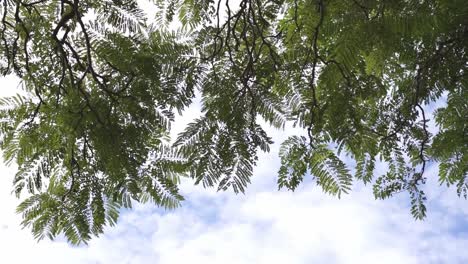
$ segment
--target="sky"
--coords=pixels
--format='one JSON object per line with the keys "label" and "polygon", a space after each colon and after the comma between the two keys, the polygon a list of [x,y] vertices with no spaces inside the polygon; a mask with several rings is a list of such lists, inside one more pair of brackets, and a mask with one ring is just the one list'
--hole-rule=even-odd
{"label": "sky", "polygon": [[[106,228],[105,234],[91,240],[87,246],[71,246],[62,238],[37,242],[32,236],[29,230],[20,228],[21,217],[14,212],[19,201],[11,194],[12,178],[15,172],[15,167],[0,166],[0,263],[83,263],[96,264],[183,263],[224,264],[237,263],[337,263],[468,263],[468,210],[466,201],[457,197],[454,190],[439,186],[437,182],[437,165],[433,164],[427,169],[428,217],[423,221],[414,220],[410,214],[408,195],[404,193],[385,201],[375,201],[369,186],[355,185],[351,194],[338,199],[325,194],[308,177],[295,192],[277,191],[276,178],[279,165],[278,152],[279,144],[289,135],[301,132],[294,129],[288,128],[284,131],[268,130],[276,141],[270,153],[261,154],[250,185],[245,195],[236,195],[231,192],[221,192],[196,186],[188,179],[182,182],[181,189],[186,199],[180,208],[170,211],[163,210],[150,204],[136,204],[132,210],[122,210],[117,226]],[[0,96],[12,95],[17,89],[17,81],[14,77],[0,78]],[[199,114],[196,105],[176,120],[173,134],[179,132],[184,125]],[[379,164],[375,174],[384,172],[385,168]]]}
{"label": "sky", "polygon": [[[143,263],[172,264],[185,263],[222,264],[328,263],[333,264],[400,263],[404,264],[423,263],[468,263],[468,212],[467,201],[457,197],[454,189],[439,186],[437,179],[437,164],[431,164],[426,172],[428,182],[425,189],[428,195],[428,217],[423,221],[414,220],[410,213],[408,195],[404,193],[385,201],[375,201],[371,187],[356,183],[350,194],[338,199],[325,194],[307,176],[302,185],[294,192],[277,190],[276,182],[279,165],[278,152],[279,144],[290,135],[302,132],[289,127],[283,131],[267,130],[276,142],[269,153],[261,154],[250,185],[245,195],[236,195],[231,192],[220,192],[194,185],[192,180],[184,179],[181,185],[181,190],[186,200],[179,209],[167,211],[150,204],[136,204],[132,210],[123,210],[116,226],[106,228],[105,234],[91,240],[87,246],[71,246],[62,238],[37,242],[28,229],[20,229],[21,217],[14,212],[19,201],[11,194],[12,180],[17,168],[0,165],[0,263],[33,263],[138,264]],[[17,92],[18,80],[12,77],[0,78],[0,96],[8,96]],[[173,135],[181,131],[184,125],[200,113],[196,105],[175,121]],[[384,173],[385,168],[380,164],[376,169],[376,174]]]}

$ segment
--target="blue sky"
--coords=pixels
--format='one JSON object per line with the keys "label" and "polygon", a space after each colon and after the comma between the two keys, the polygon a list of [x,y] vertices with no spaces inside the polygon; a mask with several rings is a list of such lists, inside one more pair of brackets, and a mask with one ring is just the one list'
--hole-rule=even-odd
{"label": "blue sky", "polygon": [[[324,194],[308,177],[296,192],[277,191],[276,178],[279,165],[278,144],[274,144],[270,153],[261,154],[250,185],[245,195],[235,195],[230,192],[221,192],[196,186],[188,179],[183,180],[181,188],[186,199],[181,208],[171,211],[165,211],[149,204],[136,204],[132,210],[123,210],[117,226],[107,228],[105,234],[91,240],[88,246],[72,247],[60,238],[55,241],[44,240],[37,243],[27,229],[23,230],[19,227],[21,219],[14,211],[19,201],[11,194],[12,179],[15,172],[15,167],[0,166],[0,212],[0,263],[97,263],[101,264],[178,263],[228,264],[249,263],[269,264],[280,263],[360,263],[468,263],[468,212],[467,201],[456,196],[455,190],[439,186],[437,182],[437,165],[433,164],[427,169],[428,217],[423,221],[415,221],[410,214],[408,197],[406,193],[385,201],[375,201],[369,186],[355,185],[351,194],[338,199]],[[195,106],[177,119],[173,134],[180,132],[184,125],[200,113]],[[17,80],[8,77],[0,79],[0,95],[5,96],[16,92]],[[300,131],[289,128],[284,131],[269,131],[276,142],[281,143],[288,135],[300,133]],[[381,173],[386,169],[380,164],[375,173]]]}
{"label": "blue sky", "polygon": [[47,240],[36,243],[28,231],[19,229],[19,217],[13,213],[17,201],[9,193],[10,180],[15,168],[2,168],[1,191],[0,247],[2,251],[2,263],[202,263],[412,263],[468,263],[466,231],[468,212],[465,200],[459,200],[453,192],[439,188],[435,180],[437,166],[430,167],[428,171],[429,183],[429,217],[424,221],[414,221],[409,212],[406,194],[387,201],[375,201],[368,188],[356,186],[351,194],[339,200],[324,194],[311,182],[306,182],[295,192],[277,191],[274,185],[278,163],[275,152],[261,157],[247,195],[236,196],[231,193],[218,193],[195,186],[189,180],[183,183],[182,188],[187,200],[182,207],[173,211],[165,211],[150,205],[137,205],[131,210],[123,211],[117,226],[107,229],[105,235],[92,240],[88,246],[72,247],[62,240],[52,242]]}
{"label": "blue sky", "polygon": [[[375,201],[369,188],[356,183],[352,193],[339,200],[324,194],[308,177],[296,192],[277,191],[275,183],[279,161],[277,157],[278,145],[274,144],[271,153],[261,155],[250,186],[245,195],[235,195],[230,192],[217,193],[214,189],[204,189],[200,186],[194,186],[191,180],[184,180],[181,187],[187,200],[180,209],[165,211],[148,204],[144,205],[137,204],[133,209],[123,211],[117,226],[108,228],[103,236],[91,240],[88,246],[72,247],[63,240],[36,242],[28,230],[19,229],[20,217],[14,213],[17,201],[11,194],[11,180],[16,168],[1,166],[0,189],[1,209],[0,232],[1,263],[163,263],[275,263],[468,263],[468,247],[467,232],[468,210],[466,201],[457,197],[454,190],[449,190],[437,184],[437,166],[433,164],[427,170],[428,183],[426,187],[429,197],[428,205],[429,211],[427,219],[423,221],[416,221],[410,216],[408,197],[405,193],[387,201]],[[179,132],[187,121],[198,115],[198,109],[194,108],[177,120],[174,133]],[[0,80],[3,95],[14,91],[15,82],[11,77]],[[289,128],[287,131],[269,131],[278,143],[289,135],[299,132]],[[384,171],[383,167],[379,166],[376,173]]]}

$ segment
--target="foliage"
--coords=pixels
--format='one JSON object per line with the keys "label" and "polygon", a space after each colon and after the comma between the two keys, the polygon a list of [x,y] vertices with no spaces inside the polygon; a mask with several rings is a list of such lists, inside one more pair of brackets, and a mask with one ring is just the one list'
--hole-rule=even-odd
{"label": "foliage", "polygon": [[[75,245],[103,232],[105,224],[116,224],[119,207],[131,207],[132,201],[153,202],[167,208],[177,207],[183,199],[178,190],[179,177],[186,175],[207,187],[244,192],[256,163],[258,150],[267,151],[273,142],[259,123],[263,120],[276,129],[283,129],[288,120],[305,130],[306,136],[296,135],[283,142],[280,153],[281,163],[278,180],[279,188],[295,189],[307,177],[314,181],[326,192],[339,197],[351,190],[353,179],[372,185],[376,199],[385,199],[403,191],[410,193],[413,217],[421,219],[425,216],[424,172],[429,162],[439,162],[439,182],[457,187],[458,194],[466,198],[468,191],[468,74],[468,7],[463,0],[422,1],[418,0],[240,0],[235,4],[228,1],[176,0],[154,0],[158,9],[155,22],[149,22],[136,1],[44,0],[3,0],[0,4],[0,70],[2,75],[15,74],[20,77],[27,96],[6,97],[0,101],[0,139],[5,161],[18,163],[18,171],[13,182],[15,195],[28,195],[17,209],[37,238],[54,237],[62,233]],[[168,135],[175,114],[189,107],[198,91],[202,98],[202,116],[191,122],[172,144]],[[446,98],[446,106],[438,108],[431,117],[426,106],[441,98]],[[387,173],[374,177],[376,162],[388,164]],[[435,119],[438,131],[434,136],[429,133],[429,119]],[[355,161],[356,167],[350,167],[341,160],[344,155]],[[176,22],[182,24],[177,30],[168,26]]]}

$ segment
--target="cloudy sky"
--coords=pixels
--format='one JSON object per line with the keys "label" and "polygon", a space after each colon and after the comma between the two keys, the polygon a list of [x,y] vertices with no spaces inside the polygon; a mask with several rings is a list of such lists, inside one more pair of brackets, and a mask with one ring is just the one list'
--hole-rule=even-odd
{"label": "cloudy sky", "polygon": [[[308,177],[296,192],[277,191],[276,177],[279,166],[278,144],[274,144],[271,153],[262,154],[255,169],[253,181],[245,195],[235,195],[230,192],[218,193],[213,190],[195,186],[191,180],[184,180],[181,189],[186,199],[181,208],[171,211],[165,211],[151,205],[137,205],[131,210],[123,210],[117,226],[107,229],[104,235],[94,239],[86,246],[74,247],[67,244],[63,239],[35,241],[29,230],[20,228],[21,217],[15,214],[15,207],[19,202],[11,193],[12,179],[16,168],[0,165],[0,263],[75,263],[104,264],[175,263],[232,264],[317,263],[425,263],[468,263],[468,212],[467,201],[458,198],[453,190],[440,187],[437,182],[437,165],[432,165],[427,169],[428,217],[423,221],[415,221],[410,214],[408,196],[404,193],[387,201],[375,201],[369,186],[356,185],[352,193],[339,200],[324,194]],[[0,77],[0,96],[7,96],[17,91],[17,79]],[[174,133],[180,131],[184,124],[198,115],[197,109],[192,109],[178,119]],[[277,143],[281,143],[289,135],[299,132],[289,128],[285,131],[269,131]],[[375,173],[382,173],[385,169],[380,165]]]}
{"label": "cloudy sky", "polygon": [[[261,155],[253,177],[253,182],[245,195],[235,195],[229,192],[219,193],[196,186],[188,179],[183,182],[182,189],[187,201],[180,208],[173,211],[165,211],[150,205],[136,205],[134,209],[123,211],[117,226],[107,229],[104,235],[94,239],[86,246],[74,247],[67,244],[63,239],[36,242],[28,230],[19,228],[20,217],[15,214],[16,198],[11,195],[11,183],[15,167],[0,167],[0,263],[133,263],[201,263],[205,264],[228,263],[400,263],[468,263],[468,210],[466,201],[457,198],[454,191],[437,185],[437,166],[432,164],[427,171],[429,200],[428,204],[429,214],[425,221],[416,221],[410,216],[408,197],[404,194],[386,201],[375,201],[369,187],[356,185],[352,193],[339,200],[324,194],[309,179],[295,192],[278,191],[275,184],[279,161],[277,157],[278,144],[275,144],[270,153]],[[13,93],[17,84],[15,78],[2,78],[0,82],[0,95],[4,96]],[[198,115],[197,109],[193,109],[178,120],[175,133],[187,122]],[[270,131],[278,143],[297,131],[288,129],[284,131]],[[384,168],[379,166],[376,173],[383,172]]]}

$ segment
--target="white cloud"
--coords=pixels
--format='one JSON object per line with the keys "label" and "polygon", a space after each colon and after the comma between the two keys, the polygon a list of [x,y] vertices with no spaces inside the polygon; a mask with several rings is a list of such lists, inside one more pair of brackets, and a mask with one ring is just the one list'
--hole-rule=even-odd
{"label": "white cloud", "polygon": [[20,92],[20,89],[18,89],[20,86],[18,77],[17,77],[13,75],[9,75],[5,77],[0,77],[0,97],[5,97],[15,95],[15,94]]}
{"label": "white cloud", "polygon": [[[147,205],[136,205],[134,209],[124,211],[116,227],[108,228],[104,236],[92,240],[88,246],[71,247],[62,240],[52,242],[46,240],[36,244],[28,230],[19,230],[20,217],[13,213],[17,201],[10,194],[11,181],[15,168],[1,168],[0,189],[1,206],[0,233],[1,262],[28,263],[165,263],[311,263],[464,263],[468,261],[468,253],[464,250],[468,244],[462,232],[468,231],[463,226],[468,220],[468,212],[463,201],[453,196],[453,191],[446,191],[438,187],[436,177],[437,169],[434,165],[428,169],[429,218],[419,222],[412,219],[405,194],[389,201],[375,201],[368,187],[356,186],[352,194],[339,200],[324,194],[307,178],[297,192],[276,191],[275,182],[279,161],[277,157],[277,143],[270,154],[261,154],[252,184],[245,195],[237,195],[227,192],[218,193],[212,189],[206,190],[188,180],[184,181],[182,188],[187,200],[182,208],[169,212]],[[287,135],[298,131],[287,130],[287,132],[271,132],[277,142],[281,142]],[[176,129],[197,115],[196,110],[191,117],[185,116]]]}
{"label": "white cloud", "polygon": [[[468,253],[464,250],[468,245],[468,241],[461,232],[463,225],[468,219],[461,202],[449,192],[442,191],[431,181],[429,190],[435,199],[431,199],[428,219],[419,222],[412,219],[408,209],[407,199],[403,196],[387,201],[374,201],[368,188],[356,187],[354,193],[339,200],[323,194],[314,184],[307,181],[295,192],[276,191],[273,185],[278,165],[277,159],[269,155],[263,155],[256,170],[255,179],[247,195],[234,195],[230,193],[217,193],[213,190],[206,190],[189,182],[184,182],[182,188],[188,200],[183,207],[171,212],[166,212],[148,205],[138,205],[132,210],[124,212],[117,226],[108,229],[105,235],[90,242],[89,246],[74,248],[61,241],[57,242],[43,241],[37,244],[26,230],[18,230],[19,218],[13,214],[15,200],[9,194],[9,179],[15,170],[2,168],[1,191],[2,202],[0,209],[3,213],[0,223],[0,245],[3,262],[28,263],[200,263],[208,264],[213,263],[467,263]],[[428,176],[435,176],[436,167],[428,169]]]}

